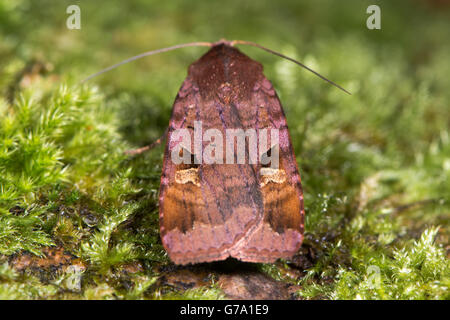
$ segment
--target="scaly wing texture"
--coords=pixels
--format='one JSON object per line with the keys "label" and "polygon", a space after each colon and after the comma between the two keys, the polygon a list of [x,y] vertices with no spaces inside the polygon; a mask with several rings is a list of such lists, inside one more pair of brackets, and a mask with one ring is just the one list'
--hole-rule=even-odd
{"label": "scaly wing texture", "polygon": [[[278,258],[292,256],[300,247],[303,235],[303,202],[300,179],[287,128],[286,120],[279,101],[270,83],[262,74],[262,66],[230,46],[220,45],[213,48],[189,68],[189,74],[182,86],[175,101],[169,128],[160,191],[160,225],[162,241],[171,259],[176,263],[181,264],[205,262],[225,259],[230,256],[244,261],[269,262]],[[212,128],[218,129],[226,137],[225,129],[274,128],[279,129],[280,143],[280,168],[278,179],[262,175],[261,164],[207,164],[175,165],[171,160],[170,154],[175,145],[170,142],[175,129],[189,129],[193,138],[194,121],[202,121],[203,131]]]}

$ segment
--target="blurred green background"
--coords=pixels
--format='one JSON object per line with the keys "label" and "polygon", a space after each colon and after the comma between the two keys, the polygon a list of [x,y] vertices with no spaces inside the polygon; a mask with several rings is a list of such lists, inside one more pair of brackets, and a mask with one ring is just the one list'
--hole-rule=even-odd
{"label": "blurred green background", "polygon": [[[89,75],[122,60],[145,51],[187,42],[242,39],[255,42],[299,60],[352,92],[349,96],[292,63],[251,47],[239,47],[243,52],[264,65],[266,76],[273,82],[285,110],[304,186],[307,215],[307,233],[304,247],[315,252],[304,265],[295,260],[259,266],[260,271],[278,280],[297,285],[296,298],[448,299],[449,272],[448,251],[450,196],[450,42],[450,6],[447,1],[365,1],[360,0],[270,1],[118,1],[0,0],[0,152],[0,284],[0,298],[222,298],[224,293],[215,285],[186,292],[172,288],[160,289],[161,268],[170,264],[159,242],[157,224],[157,194],[163,147],[131,160],[122,155],[124,150],[145,145],[160,137],[169,123],[171,106],[189,65],[205,52],[205,48],[188,48],[139,60],[93,79],[83,87],[77,83]],[[48,246],[64,247],[83,264],[75,279],[81,281],[78,289],[67,289],[64,284],[73,274],[63,269],[42,279],[32,272],[33,261],[21,269],[17,264],[27,252],[46,257]],[[368,30],[366,9],[371,3],[381,6],[381,30]],[[66,7],[75,3],[81,7],[81,30],[68,30]],[[117,279],[122,269],[131,264],[139,264],[139,272],[126,274],[131,285],[124,288]],[[379,267],[381,284],[371,287],[368,268],[371,264]],[[298,276],[288,276],[290,269],[298,271]]]}

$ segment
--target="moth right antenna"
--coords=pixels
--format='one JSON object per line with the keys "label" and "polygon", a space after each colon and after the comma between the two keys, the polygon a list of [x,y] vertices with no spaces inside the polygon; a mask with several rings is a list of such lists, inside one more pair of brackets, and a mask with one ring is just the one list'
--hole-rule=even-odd
{"label": "moth right antenna", "polygon": [[351,93],[339,85],[323,76],[302,63],[294,59],[277,52],[253,42],[241,40],[235,40],[231,41],[232,45],[236,44],[240,44],[253,46],[278,56],[288,60],[302,67],[311,72],[317,76],[348,94],[351,95]]}

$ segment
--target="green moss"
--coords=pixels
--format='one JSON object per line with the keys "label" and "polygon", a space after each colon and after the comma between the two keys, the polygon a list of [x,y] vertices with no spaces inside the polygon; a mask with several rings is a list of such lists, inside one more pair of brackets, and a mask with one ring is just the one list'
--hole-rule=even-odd
{"label": "green moss", "polygon": [[201,288],[190,289],[186,290],[183,293],[171,292],[160,296],[158,292],[155,294],[155,298],[165,299],[170,300],[221,300],[226,298],[222,291],[218,288],[213,287],[211,288],[205,288],[201,287]]}
{"label": "green moss", "polygon": [[303,287],[299,294],[303,297],[314,297],[321,295],[333,299],[449,299],[448,291],[450,268],[443,249],[434,243],[434,239],[439,229],[426,229],[419,240],[408,246],[398,249],[376,249],[364,243],[351,247],[351,268],[339,267],[333,275],[333,283],[321,286],[311,280],[313,272],[317,274],[322,269],[311,270],[308,275],[302,281]]}

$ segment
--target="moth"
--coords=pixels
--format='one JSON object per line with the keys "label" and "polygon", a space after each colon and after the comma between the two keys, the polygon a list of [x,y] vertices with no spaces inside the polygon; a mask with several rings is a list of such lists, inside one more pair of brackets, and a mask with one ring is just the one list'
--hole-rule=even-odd
{"label": "moth", "polygon": [[[273,262],[280,258],[291,258],[299,249],[303,240],[305,215],[301,180],[284,112],[276,92],[271,83],[263,74],[263,66],[238,50],[236,44],[252,45],[292,61],[300,65],[348,93],[346,90],[297,61],[252,42],[223,40],[213,43],[190,43],[152,51],[133,57],[89,77],[85,81],[124,63],[153,54],[189,46],[207,46],[211,48],[202,57],[190,65],[187,76],[176,96],[168,129],[161,177],[159,203],[160,234],[163,245],[172,261],[181,265],[222,260],[230,257],[249,262]],[[229,135],[230,130],[234,133],[239,132],[241,136]],[[262,139],[257,145],[253,142],[258,138]],[[221,139],[231,137],[231,141]],[[239,146],[239,137],[243,143]]]}

